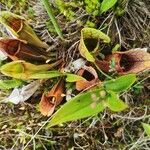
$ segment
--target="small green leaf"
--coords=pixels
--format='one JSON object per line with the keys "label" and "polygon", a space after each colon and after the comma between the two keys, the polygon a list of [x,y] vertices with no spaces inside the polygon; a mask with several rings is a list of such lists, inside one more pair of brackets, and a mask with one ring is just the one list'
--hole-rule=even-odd
{"label": "small green leaf", "polygon": [[[66,103],[53,115],[51,120],[50,121],[48,125],[48,127],[51,127],[55,125],[69,121],[75,120],[91,116],[98,114],[98,113],[103,111],[105,107],[104,107],[103,103],[104,103],[100,96],[100,91],[102,91],[102,89],[96,89],[96,90],[85,92],[87,93],[80,94],[71,99],[70,101]],[[95,107],[92,106],[94,103]]]}
{"label": "small green leaf", "polygon": [[120,51],[121,46],[119,45],[121,44],[117,44],[113,47],[112,52],[113,53]]}
{"label": "small green leaf", "polygon": [[109,109],[115,112],[119,112],[129,107],[127,106],[129,105],[125,104],[122,100],[120,100],[117,94],[111,91],[109,91],[109,95],[108,96],[105,104],[106,104]]}
{"label": "small green leaf", "polygon": [[150,124],[142,123],[142,125],[147,135],[150,137]]}
{"label": "small green leaf", "polygon": [[100,12],[103,13],[110,9],[111,8],[116,4],[117,0],[103,0],[102,4],[101,2]]}
{"label": "small green leaf", "polygon": [[15,80],[0,80],[0,89],[4,89],[2,90],[6,89],[4,90],[9,89],[15,88],[21,86],[23,82],[21,80],[17,80],[13,79]]}
{"label": "small green leaf", "polygon": [[122,92],[126,90],[132,86],[132,85],[136,80],[136,75],[134,74],[127,74],[129,75],[125,75],[120,77],[116,79],[113,79],[109,81],[104,82],[104,86],[106,89],[107,90],[113,91],[116,92]]}
{"label": "small green leaf", "polygon": [[66,77],[67,75],[66,80],[68,82],[75,82],[81,80],[86,80],[84,78],[78,75],[67,73],[66,72]]}

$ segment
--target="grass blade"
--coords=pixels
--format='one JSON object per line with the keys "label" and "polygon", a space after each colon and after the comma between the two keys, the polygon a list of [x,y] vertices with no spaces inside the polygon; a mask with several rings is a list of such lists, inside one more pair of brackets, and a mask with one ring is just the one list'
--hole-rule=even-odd
{"label": "grass blade", "polygon": [[57,22],[53,13],[51,5],[50,5],[48,0],[42,0],[43,6],[44,4],[45,9],[47,12],[52,22],[57,33],[60,37],[62,40],[63,38],[62,32],[58,24],[58,22]]}

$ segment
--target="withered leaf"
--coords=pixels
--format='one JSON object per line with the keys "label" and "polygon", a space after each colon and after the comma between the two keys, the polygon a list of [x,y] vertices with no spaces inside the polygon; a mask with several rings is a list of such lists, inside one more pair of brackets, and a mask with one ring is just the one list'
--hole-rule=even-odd
{"label": "withered leaf", "polygon": [[25,86],[24,86],[21,88],[15,88],[9,96],[8,98],[4,99],[4,102],[10,102],[16,104],[21,103],[19,102],[23,102],[27,100],[36,92],[40,85],[40,81],[39,80],[35,80],[37,81],[34,81]]}

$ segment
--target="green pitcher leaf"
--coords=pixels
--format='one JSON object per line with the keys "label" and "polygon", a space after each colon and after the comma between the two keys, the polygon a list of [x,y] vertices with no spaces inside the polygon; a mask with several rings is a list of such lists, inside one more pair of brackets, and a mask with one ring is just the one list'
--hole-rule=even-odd
{"label": "green pitcher leaf", "polygon": [[105,107],[104,108],[103,102],[103,98],[100,97],[100,91],[102,91],[102,89],[96,89],[96,90],[85,92],[87,93],[83,93],[76,96],[66,103],[53,115],[51,120],[50,121],[48,125],[48,127],[52,127],[52,126],[60,124],[65,122],[79,119],[91,116],[93,116],[103,111]]}
{"label": "green pitcher leaf", "polygon": [[117,0],[103,0],[103,2],[101,4],[100,11],[101,13],[105,12],[111,8],[116,4]]}
{"label": "green pitcher leaf", "polygon": [[134,82],[136,81],[136,75],[134,74],[127,74],[129,75],[125,75],[118,78],[117,79],[113,79],[109,81],[104,82],[104,87],[107,89],[105,90],[110,90],[116,92],[122,92],[126,90],[131,87]]}
{"label": "green pitcher leaf", "polygon": [[44,72],[39,72],[31,74],[29,78],[30,79],[44,79],[53,78],[61,76],[63,76],[63,74],[58,71],[42,71]]}
{"label": "green pitcher leaf", "polygon": [[51,64],[35,65],[22,60],[17,60],[19,61],[14,61],[6,64],[2,66],[1,65],[0,72],[3,74],[7,76],[9,76],[15,78],[24,80],[28,80],[32,74],[34,74],[40,72],[46,71],[52,68],[57,65],[57,62],[52,64]]}
{"label": "green pitcher leaf", "polygon": [[80,54],[89,61],[92,62],[96,61],[95,60],[95,59],[92,54],[93,52],[97,51],[97,50],[99,46],[99,42],[101,39],[104,43],[108,43],[110,42],[110,38],[105,34],[99,30],[92,28],[83,28],[81,31],[81,35],[79,47]]}
{"label": "green pitcher leaf", "polygon": [[58,65],[59,62],[54,62],[56,63],[51,64],[35,65],[22,60],[17,60],[19,61],[14,61],[6,64],[2,66],[1,65],[0,72],[3,74],[7,76],[12,77],[18,79],[26,80],[35,79],[41,79],[52,78],[62,76],[66,76],[66,81],[69,82],[75,82],[81,80],[85,79],[84,78],[80,76],[69,73],[62,73],[58,71],[52,70],[54,71],[48,71],[48,70],[53,68],[54,66]]}
{"label": "green pitcher leaf", "polygon": [[129,107],[128,106],[128,105],[121,100],[119,98],[117,94],[111,91],[110,90],[106,101],[106,106],[111,110],[115,112],[118,112],[123,110]]}
{"label": "green pitcher leaf", "polygon": [[142,123],[142,125],[147,135],[150,137],[150,124]]}
{"label": "green pitcher leaf", "polygon": [[0,89],[4,90],[9,89],[15,88],[21,86],[23,83],[23,81],[14,79],[15,80],[0,80]]}
{"label": "green pitcher leaf", "polygon": [[33,30],[28,24],[26,20],[22,17],[20,16],[7,11],[1,11],[0,18],[0,23],[2,23],[9,31],[12,35],[22,40],[24,40],[31,44],[32,44],[38,47],[47,48],[49,47],[46,43],[42,42],[37,36],[35,32]]}

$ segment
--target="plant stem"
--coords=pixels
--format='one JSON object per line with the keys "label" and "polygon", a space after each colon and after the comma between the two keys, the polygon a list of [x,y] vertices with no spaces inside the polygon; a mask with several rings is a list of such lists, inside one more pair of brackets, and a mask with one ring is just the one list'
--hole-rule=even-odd
{"label": "plant stem", "polygon": [[94,64],[100,73],[107,77],[109,79],[113,79],[113,78],[105,73],[99,68],[95,62],[94,63]]}
{"label": "plant stem", "polygon": [[48,0],[42,0],[43,6],[44,4],[45,9],[47,12],[50,18],[55,29],[57,33],[61,39],[64,39],[63,36],[62,32],[59,25],[58,24],[58,23],[53,13],[51,5]]}

